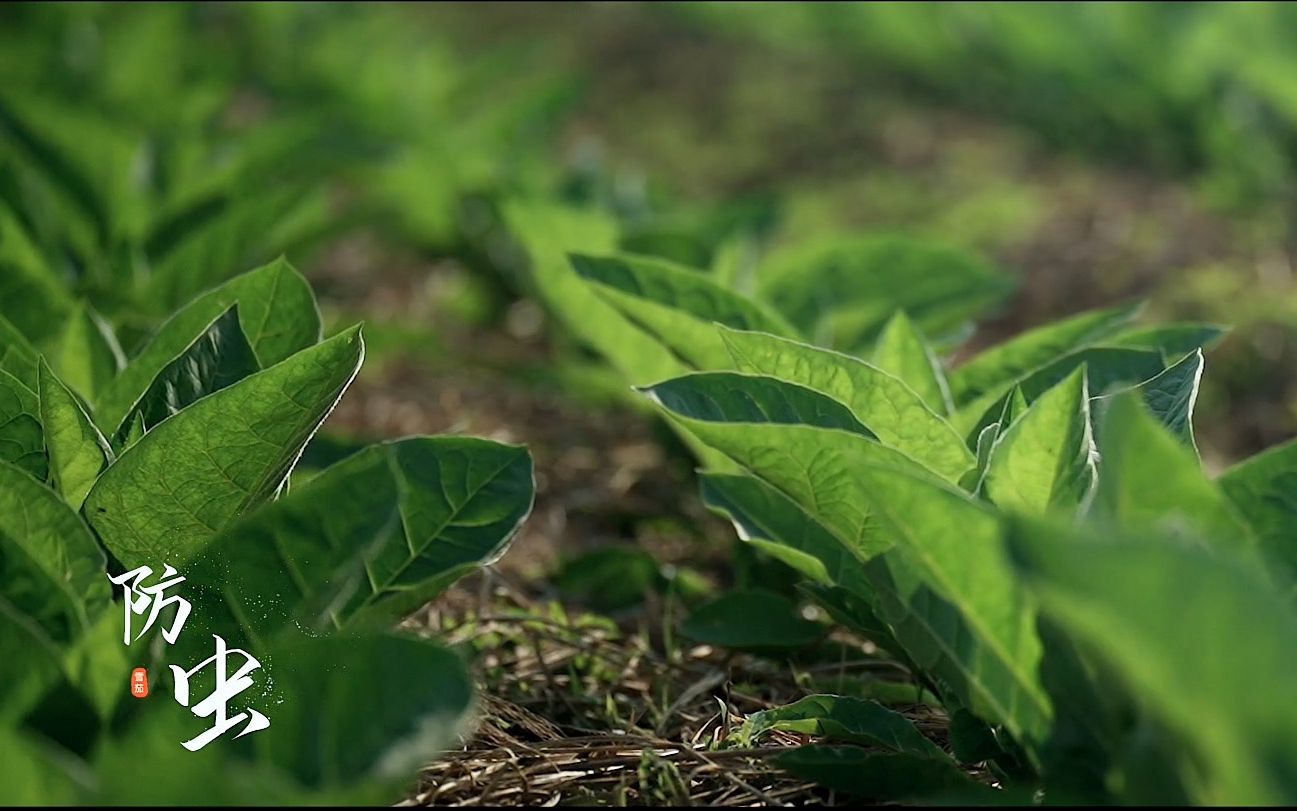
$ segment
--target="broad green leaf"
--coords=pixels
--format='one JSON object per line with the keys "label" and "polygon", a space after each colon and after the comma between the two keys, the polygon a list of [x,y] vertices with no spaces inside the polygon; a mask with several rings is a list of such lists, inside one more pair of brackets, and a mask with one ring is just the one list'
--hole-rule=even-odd
{"label": "broad green leaf", "polygon": [[[225,281],[238,269],[256,266],[272,257],[304,253],[311,240],[327,230],[333,221],[325,194],[317,187],[297,182],[280,182],[275,184],[259,184],[256,195],[246,195],[228,205],[199,227],[184,230],[182,238],[153,262],[153,271],[139,298],[159,313],[168,313],[213,286]],[[244,321],[249,336],[265,364],[276,362],[276,354],[263,355],[261,346],[253,333],[254,321]]]}
{"label": "broad green leaf", "polygon": [[1111,531],[1083,537],[1056,525],[1021,524],[1012,533],[1014,556],[1045,611],[1119,674],[1137,698],[1175,732],[1189,751],[1181,761],[1185,784],[1202,804],[1283,804],[1297,801],[1297,748],[1293,745],[1297,719],[1297,704],[1287,700],[1297,663],[1297,620],[1285,601],[1256,569],[1217,550],[1155,537],[1115,537]]}
{"label": "broad green leaf", "polygon": [[236,303],[215,319],[194,341],[160,371],[124,420],[115,438],[119,447],[132,429],[136,413],[142,418],[144,431],[150,430],[165,419],[172,416],[203,397],[221,390],[259,371],[258,361],[242,330]]}
{"label": "broad green leaf", "polygon": [[945,374],[939,361],[925,339],[903,311],[898,311],[883,330],[875,346],[872,358],[873,365],[891,374],[906,383],[936,414],[947,415],[953,411],[953,405]]}
{"label": "broad green leaf", "polygon": [[[13,605],[5,595],[0,600],[0,676],[6,688],[0,692],[0,729],[16,726],[64,676],[61,642],[54,640],[35,618],[28,615],[26,607]],[[6,562],[6,570],[12,565],[15,575],[21,576],[23,565],[31,565],[29,561],[21,560],[11,564],[8,559],[15,556],[10,548],[16,545],[0,532],[0,551]],[[9,588],[10,571],[0,572],[0,585]],[[45,583],[31,582],[31,586],[38,588],[46,587]],[[54,603],[59,598],[53,597],[49,602]]]}
{"label": "broad green leaf", "polygon": [[1091,347],[1065,356],[1024,378],[1016,384],[1025,402],[1034,403],[1037,398],[1063,381],[1076,369],[1084,365],[1087,372],[1087,386],[1093,399],[1119,385],[1144,382],[1163,372],[1165,368],[1158,353],[1144,350],[1098,347]]}
{"label": "broad green leaf", "polygon": [[0,763],[5,764],[5,787],[4,800],[6,805],[36,807],[83,805],[87,788],[77,773],[77,763],[71,755],[57,751],[57,747],[45,743],[36,736],[30,736],[15,728],[0,730]]}
{"label": "broad green leaf", "polygon": [[[706,475],[703,492],[710,503],[731,514],[743,535],[769,538],[796,553],[788,561],[802,561],[805,572],[818,573],[871,600],[877,617],[886,623],[909,657],[939,679],[961,702],[991,722],[1005,724],[1016,735],[1041,741],[1049,725],[1049,705],[1034,675],[1039,653],[1031,612],[1006,569],[999,544],[997,519],[987,510],[923,474],[921,469],[881,457],[870,460],[870,441],[839,432],[796,426],[724,426],[742,431],[732,439],[717,431],[714,424],[695,422],[689,428],[728,440],[731,449],[750,450],[758,432],[773,434],[763,440],[778,443],[777,452],[757,450],[744,465],[778,490],[778,494],[743,485],[743,479]],[[873,557],[865,564],[863,585],[857,561]],[[894,540],[911,541],[893,548]],[[845,551],[835,554],[834,541]],[[899,523],[908,515],[913,525]]]}
{"label": "broad green leaf", "polygon": [[370,786],[370,792],[397,789],[419,768],[454,746],[469,717],[473,695],[472,680],[457,654],[424,640],[392,635],[358,636],[307,638],[281,644],[267,656],[266,668],[273,681],[275,700],[266,706],[273,723],[251,739],[259,753],[306,788]]}
{"label": "broad green leaf", "polygon": [[[877,561],[870,561],[878,579],[890,581],[878,591],[894,595],[900,605],[879,614],[886,622],[902,622],[901,610],[910,615],[903,620],[923,622],[945,650],[940,653],[955,659],[961,672],[974,675],[957,688],[971,710],[990,723],[1001,723],[1023,744],[1040,743],[1048,732],[1052,709],[1037,675],[1043,650],[1035,630],[1036,608],[1017,583],[1003,548],[999,517],[967,495],[934,481],[874,465],[861,465],[857,473],[863,501],[881,533],[894,541],[894,548]],[[912,650],[910,655],[919,663],[931,657]],[[912,634],[896,628],[895,636],[903,641]]]}
{"label": "broad green leaf", "polygon": [[870,590],[863,564],[850,550],[794,502],[769,485],[751,475],[702,472],[700,476],[701,492],[706,506],[730,518],[740,538],[759,547],[815,582],[842,587],[858,595],[869,596]]}
{"label": "broad green leaf", "polygon": [[68,386],[89,400],[120,372],[126,362],[110,326],[85,303],[79,302],[68,316],[53,343],[48,357]]}
{"label": "broad green leaf", "polygon": [[986,475],[989,469],[995,444],[1000,437],[1002,422],[997,421],[984,427],[979,434],[975,445],[976,467],[967,471],[959,482],[961,487],[971,493],[978,494],[982,492]]}
{"label": "broad green leaf", "polygon": [[866,436],[873,436],[871,431],[859,422],[846,406],[831,397],[801,385],[772,377],[726,372],[698,372],[663,382],[646,390],[663,407],[673,412],[712,422],[747,423],[800,424],[839,429]]}
{"label": "broad green leaf", "polygon": [[[925,470],[903,454],[857,433],[797,424],[755,423],[710,421],[693,412],[678,412],[667,409],[666,413],[688,432],[808,509],[854,552],[866,558],[890,548],[891,540],[878,535],[862,490],[861,468],[874,465],[896,470],[910,470],[925,476]],[[685,401],[677,397],[673,402],[682,406]],[[654,388],[646,391],[652,397]]]}
{"label": "broad green leaf", "polygon": [[[1015,387],[1001,400],[999,415],[979,429],[974,447],[977,462],[976,468],[968,471],[960,480],[960,486],[972,494],[982,494],[995,447],[1002,435],[1008,431],[1029,408],[1020,386]],[[983,422],[991,417],[989,411]]]}
{"label": "broad green leaf", "polygon": [[[575,272],[569,258],[571,252],[604,253],[615,250],[617,223],[610,217],[595,211],[514,200],[502,206],[502,215],[511,232],[522,243],[529,261],[529,274],[522,282],[579,342],[598,353],[630,384],[649,384],[685,373],[689,368],[660,341],[633,323]],[[712,466],[724,465],[726,461],[683,431],[680,437],[703,462]]]}
{"label": "broad green leaf", "polygon": [[[75,305],[63,281],[51,270],[10,209],[0,201],[0,317],[7,321],[31,342],[41,342],[53,336]],[[0,329],[0,341],[8,340],[5,331]]]}
{"label": "broad green leaf", "polygon": [[5,565],[0,568],[0,593],[7,608],[38,628],[56,644],[68,644],[87,628],[90,622],[107,604],[110,596],[109,583],[105,575],[105,557],[81,519],[55,492],[13,465],[0,462],[0,549]]}
{"label": "broad green leaf", "polygon": [[957,433],[937,415],[902,381],[870,365],[846,355],[761,333],[735,331],[721,328],[721,335],[739,369],[790,381],[823,393],[845,405],[856,418],[883,442],[903,452],[948,479],[955,480],[975,464],[975,460]]}
{"label": "broad green leaf", "polygon": [[782,730],[827,738],[831,741],[879,747],[896,752],[948,761],[948,756],[921,733],[908,718],[873,701],[830,695],[811,695],[791,704],[751,714],[737,733],[741,741],[749,745],[767,730]]}
{"label": "broad green leaf", "polygon": [[1207,477],[1195,452],[1178,439],[1143,406],[1136,390],[1113,398],[1102,420],[1099,433],[1100,477],[1093,511],[1119,526],[1133,530],[1154,530],[1197,538],[1239,549],[1250,549],[1254,543],[1250,532],[1220,488]]}
{"label": "broad green leaf", "polygon": [[563,596],[602,612],[613,612],[643,603],[649,594],[662,591],[667,583],[661,567],[651,554],[642,549],[617,546],[599,548],[564,561],[562,568],[553,575],[553,584]]}
{"label": "broad green leaf", "polygon": [[795,330],[775,312],[720,285],[703,272],[653,258],[627,255],[613,256],[594,256],[577,254],[570,257],[574,269],[630,320],[642,326],[696,368],[707,370],[729,367],[729,356],[711,324],[717,323],[734,328],[760,331],[787,336],[796,335]]}
{"label": "broad green leaf", "polygon": [[[210,599],[223,602],[241,622],[240,631],[261,641],[283,628],[302,628],[314,633],[393,623],[427,602],[464,574],[499,557],[531,509],[534,488],[531,458],[524,448],[468,437],[422,437],[371,446],[330,467],[277,500],[230,524],[213,538],[187,572]],[[222,607],[214,605],[206,613],[215,615]]]}
{"label": "broad green leaf", "polygon": [[[1030,404],[1042,394],[1060,383],[1081,365],[1087,369],[1087,385],[1092,399],[1119,386],[1130,386],[1152,379],[1165,370],[1161,353],[1147,350],[1103,347],[1091,347],[1068,354],[1010,384],[1000,386],[961,408],[952,419],[957,431],[966,436],[975,437],[979,431],[999,417],[1006,399],[1016,386],[1025,403]],[[1092,406],[1092,416],[1098,411]]]}
{"label": "broad green leaf", "polygon": [[0,315],[0,371],[7,372],[30,389],[35,391],[37,384],[37,369],[39,354],[23,334],[6,319]]}
{"label": "broad green leaf", "polygon": [[1104,341],[1105,345],[1122,347],[1159,350],[1167,360],[1176,360],[1198,349],[1210,349],[1221,341],[1231,329],[1223,325],[1192,323],[1177,323],[1165,325],[1128,329]]}
{"label": "broad green leaf", "polygon": [[771,486],[752,476],[703,472],[700,476],[702,496],[708,507],[730,519],[742,540],[761,549],[818,585],[801,587],[840,623],[857,630],[896,655],[905,657],[905,644],[894,640],[891,629],[872,615],[877,596],[877,584],[871,580],[867,566],[849,548],[797,504]]}
{"label": "broad green leaf", "polygon": [[117,436],[118,446],[115,451],[119,455],[138,442],[143,436],[145,432],[144,417],[142,412],[136,411],[123,425]]}
{"label": "broad green leaf", "polygon": [[[1027,412],[1029,405],[1021,386],[1015,386],[1005,403],[1005,409],[1000,420],[1001,429],[1007,431],[1021,417]],[[1088,368],[1087,370],[1087,390],[1089,381]]]}
{"label": "broad green leaf", "polygon": [[939,759],[906,753],[878,753],[855,747],[840,747],[813,745],[790,750],[774,758],[775,764],[800,778],[814,781],[824,787],[858,799],[891,802],[929,802],[952,796],[971,805],[993,805],[1004,801],[998,792],[974,781],[950,759]]}
{"label": "broad green leaf", "polygon": [[195,299],[161,325],[145,347],[99,395],[95,403],[95,415],[108,434],[115,435],[132,409],[163,369],[195,342],[219,316],[237,303],[243,332],[263,368],[271,366],[316,343],[320,336],[320,319],[313,295],[305,279],[284,260],[280,259],[263,267],[241,275]]}
{"label": "broad green leaf", "polygon": [[110,447],[91,420],[76,397],[58,378],[42,359],[39,368],[39,394],[40,414],[48,456],[51,484],[74,510],[79,510],[92,485],[102,471],[114,458]]}
{"label": "broad green leaf", "polygon": [[633,324],[578,275],[571,266],[568,255],[572,252],[598,253],[612,250],[616,239],[615,223],[592,212],[513,201],[504,206],[504,219],[526,248],[531,264],[531,280],[541,301],[581,341],[604,356],[630,383],[643,384],[665,379],[683,373],[687,369],[665,346]]}
{"label": "broad green leaf", "polygon": [[1250,526],[1263,552],[1267,555],[1278,581],[1290,589],[1297,586],[1297,442],[1289,442],[1251,457],[1225,472],[1217,481],[1221,489]]}
{"label": "broad green leaf", "polygon": [[757,241],[751,234],[739,232],[728,237],[718,245],[710,264],[710,273],[721,284],[730,289],[746,295],[750,293],[755,283],[756,262],[759,251]]}
{"label": "broad green leaf", "polygon": [[1140,306],[1125,306],[1088,312],[1026,332],[981,353],[954,370],[949,381],[954,404],[962,409],[972,402],[1020,380],[1064,356],[1098,342],[1120,330],[1138,314]]}
{"label": "broad green leaf", "polygon": [[1041,514],[1054,509],[1074,512],[1085,504],[1095,482],[1095,450],[1091,430],[1086,372],[1083,367],[1039,398],[996,442],[987,470],[985,488],[992,501],[1000,508],[1030,514]]}
{"label": "broad green leaf", "polygon": [[83,697],[100,720],[108,721],[122,702],[129,697],[121,685],[129,683],[130,671],[150,658],[149,651],[164,625],[167,614],[149,631],[128,645],[123,643],[124,620],[121,607],[117,604],[100,613],[87,630],[72,645],[61,651],[63,668],[69,681]]}
{"label": "broad green leaf", "polygon": [[0,368],[0,461],[13,464],[40,480],[44,480],[47,475],[47,460],[41,423],[39,399],[36,393],[6,371]]}
{"label": "broad green leaf", "polygon": [[59,214],[73,217],[89,226],[97,243],[106,244],[116,233],[116,225],[138,219],[140,199],[129,188],[138,182],[131,169],[132,158],[140,145],[134,134],[86,110],[30,92],[8,94],[0,105],[0,132],[19,150],[27,165],[59,195],[64,206]]}
{"label": "broad green leaf", "polygon": [[[94,757],[95,803],[138,806],[187,804],[199,796],[206,802],[233,805],[376,805],[400,796],[418,769],[456,745],[458,736],[465,732],[473,701],[473,684],[459,656],[428,641],[392,634],[313,637],[298,635],[257,656],[261,667],[248,675],[254,684],[231,703],[230,709],[254,708],[268,717],[271,725],[235,742],[242,723],[223,738],[193,753],[179,744],[211,728],[211,718],[197,718],[188,708],[160,695],[116,735],[105,736]],[[148,764],[150,779],[140,779],[140,764]],[[208,636],[205,656],[211,657],[215,640]],[[161,679],[154,689],[170,690]]]}
{"label": "broad green leaf", "polygon": [[[1132,727],[1148,721],[1147,714],[1137,708],[1119,682],[1078,648],[1076,640],[1047,615],[1042,615],[1037,627],[1045,650],[1040,670],[1042,683],[1052,699],[1055,713],[1051,733],[1041,750],[1041,776],[1053,802],[1069,802],[1073,797],[1100,805],[1115,804],[1112,787],[1119,784],[1120,761],[1130,761]],[[1140,772],[1138,782],[1148,783],[1148,773]]]}
{"label": "broad green leaf", "polygon": [[897,310],[904,310],[929,335],[948,330],[1001,301],[1013,287],[1011,279],[974,256],[924,240],[895,235],[871,235],[797,245],[771,255],[760,269],[759,292],[762,299],[772,304],[816,343],[830,344],[847,352],[868,344]]}
{"label": "broad green leaf", "polygon": [[[1195,350],[1174,365],[1152,378],[1131,389],[1139,395],[1152,414],[1164,425],[1192,447],[1197,447],[1194,438],[1192,421],[1203,369],[1204,360],[1201,350]],[[1107,401],[1111,396],[1101,398]]]}
{"label": "broad green leaf", "polygon": [[126,566],[169,564],[178,568],[229,522],[270,498],[285,480],[307,441],[337,402],[358,371],[363,355],[363,342],[356,326],[201,400],[175,416],[162,422],[123,452],[97,482],[85,501],[84,512],[106,546]]}
{"label": "broad green leaf", "polygon": [[734,590],[726,593],[698,607],[681,624],[680,633],[699,642],[739,650],[758,652],[775,652],[792,650],[815,643],[827,633],[827,627],[803,618],[797,612],[796,604],[779,594],[763,590]]}

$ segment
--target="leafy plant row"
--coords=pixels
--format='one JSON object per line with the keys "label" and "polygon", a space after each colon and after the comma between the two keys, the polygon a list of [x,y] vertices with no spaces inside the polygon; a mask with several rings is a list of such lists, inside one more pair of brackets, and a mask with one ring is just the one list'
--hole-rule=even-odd
{"label": "leafy plant row", "polygon": [[[534,281],[553,310],[625,375],[698,451],[705,502],[732,520],[741,538],[799,571],[805,591],[838,621],[871,637],[938,697],[952,721],[952,753],[934,750],[900,715],[850,699],[823,698],[756,721],[752,733],[774,723],[891,749],[891,754],[817,747],[784,757],[788,768],[877,799],[926,798],[949,792],[993,802],[1044,790],[1048,799],[1091,802],[1282,803],[1297,798],[1293,754],[1297,731],[1288,684],[1297,637],[1293,607],[1296,444],[1271,449],[1213,479],[1203,471],[1193,438],[1193,410],[1208,348],[1224,330],[1203,324],[1137,325],[1134,305],[1094,311],[1031,330],[951,366],[927,337],[949,351],[961,322],[1003,293],[1003,280],[973,261],[923,245],[878,238],[819,248],[794,263],[757,268],[753,296],[739,291],[721,269],[702,270],[612,249],[611,228],[586,212],[521,206],[511,213],[530,246]],[[986,762],[1015,794],[984,796],[955,766]]]}
{"label": "leafy plant row", "polygon": [[[533,496],[532,462],[525,449],[469,437],[415,437],[372,445],[321,471],[292,475],[304,448],[354,379],[365,356],[359,325],[322,340],[317,304],[305,279],[282,260],[240,276],[195,298],[164,321],[129,362],[77,377],[95,351],[42,354],[23,332],[0,317],[0,679],[0,749],[9,768],[10,801],[167,802],[194,798],[243,802],[372,801],[381,799],[451,741],[471,710],[472,686],[458,657],[428,641],[391,632],[392,625],[472,569],[497,558],[530,510]],[[270,729],[193,754],[178,745],[208,725],[164,696],[144,702],[122,701],[132,668],[148,667],[160,693],[171,689],[165,664],[192,664],[211,654],[213,633],[260,658],[268,682],[251,702],[272,718]],[[148,566],[158,573],[169,564],[187,578],[180,592],[194,607],[180,640],[169,647],[154,636],[123,647],[121,594],[112,595],[107,574]],[[80,339],[112,341],[106,323]]]}

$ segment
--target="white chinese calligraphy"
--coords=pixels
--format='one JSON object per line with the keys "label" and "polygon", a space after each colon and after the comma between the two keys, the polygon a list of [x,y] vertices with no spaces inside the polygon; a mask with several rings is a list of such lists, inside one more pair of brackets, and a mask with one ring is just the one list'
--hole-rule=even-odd
{"label": "white chinese calligraphy", "polygon": [[[270,727],[268,718],[256,710],[249,709],[232,717],[227,716],[227,705],[230,700],[253,685],[253,680],[247,675],[260,667],[260,662],[242,649],[228,649],[225,640],[218,635],[213,635],[216,641],[216,653],[187,672],[175,664],[170,666],[175,682],[175,698],[183,706],[190,707],[189,679],[210,664],[214,664],[216,685],[212,694],[192,706],[192,712],[202,719],[215,716],[213,728],[182,744],[191,751],[197,751],[218,737],[247,719],[247,724],[235,738]],[[231,677],[227,675],[227,658],[239,655],[245,659]]]}
{"label": "white chinese calligraphy", "polygon": [[[212,728],[181,744],[188,750],[197,751],[241,724],[245,724],[235,738],[268,728],[271,724],[267,717],[254,709],[248,708],[231,716],[228,703],[253,685],[252,672],[261,668],[261,663],[245,650],[229,647],[221,636],[214,634],[216,653],[188,671],[177,665],[169,665],[173,676],[175,700],[199,718],[212,719]],[[192,609],[191,604],[181,596],[166,593],[187,579],[167,564],[158,582],[145,585],[153,576],[152,567],[142,566],[115,577],[108,575],[111,582],[122,587],[124,595],[124,643],[128,645],[139,639],[156,623],[162,610],[175,605],[175,613],[169,627],[160,631],[166,642],[175,645]],[[191,705],[191,680],[209,666],[214,666],[215,685],[211,694]],[[137,698],[147,698],[149,694],[147,668],[139,667],[132,671],[130,684],[131,694]],[[146,617],[142,627],[132,635],[132,617]],[[243,658],[231,672],[230,659]]]}
{"label": "white chinese calligraphy", "polygon": [[[170,605],[178,606],[170,628],[162,630],[162,637],[170,644],[175,644],[181,630],[191,611],[190,602],[178,596],[165,596],[166,590],[184,581],[185,577],[179,575],[173,567],[166,565],[159,582],[147,586],[143,583],[153,575],[152,567],[143,566],[114,577],[109,575],[110,581],[124,588],[124,611],[125,617],[124,642],[128,645],[149,630],[157,619],[162,609]],[[133,639],[131,633],[132,615],[145,615],[148,611],[148,618]]]}

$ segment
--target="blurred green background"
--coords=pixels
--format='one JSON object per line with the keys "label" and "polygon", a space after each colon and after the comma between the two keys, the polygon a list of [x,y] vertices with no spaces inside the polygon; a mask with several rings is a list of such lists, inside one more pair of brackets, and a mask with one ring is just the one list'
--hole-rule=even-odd
{"label": "blurred green background", "polygon": [[[1020,278],[1018,292],[974,337],[974,347],[1086,307],[1147,296],[1156,315],[1233,324],[1236,330],[1209,355],[1198,425],[1205,458],[1214,467],[1297,434],[1297,287],[1292,274],[1297,231],[1297,6],[1275,3],[938,4],[296,4],[4,5],[0,22],[0,299],[43,295],[55,310],[89,305],[115,325],[127,354],[159,318],[199,290],[284,252],[321,288],[332,319],[364,315],[376,369],[403,357],[441,373],[514,381],[588,402],[613,385],[528,301],[517,248],[501,225],[500,204],[516,196],[594,202],[623,222],[623,246],[704,266],[746,260],[822,237],[859,232],[903,232],[981,254]],[[19,328],[37,337],[55,320],[35,311]],[[516,410],[501,421],[544,417]]]}

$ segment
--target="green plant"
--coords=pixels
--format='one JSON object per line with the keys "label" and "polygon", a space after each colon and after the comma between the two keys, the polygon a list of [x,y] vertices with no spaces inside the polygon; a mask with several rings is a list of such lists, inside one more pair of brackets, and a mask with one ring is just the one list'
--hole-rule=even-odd
{"label": "green plant", "polygon": [[[1193,440],[1192,412],[1203,368],[1202,347],[1222,333],[1201,325],[1134,326],[1135,306],[1093,311],[1025,333],[948,370],[911,319],[898,312],[865,351],[849,355],[804,342],[764,305],[721,288],[701,272],[631,257],[573,256],[571,262],[590,290],[696,370],[640,388],[675,426],[704,447],[703,498],[734,521],[741,537],[796,568],[830,613],[874,639],[939,696],[954,724],[954,759],[988,763],[1006,785],[1074,801],[1282,802],[1294,798],[1289,757],[1296,725],[1281,712],[1295,623],[1288,530],[1297,514],[1284,492],[1295,458],[1287,446],[1248,461],[1214,481],[1202,471]],[[825,753],[787,758],[790,769],[821,775],[876,772],[858,761],[878,757],[916,758],[914,751],[892,746],[897,755]],[[859,781],[852,788],[880,799],[927,796],[907,782],[890,795]],[[915,769],[916,779],[955,773],[952,762]],[[932,785],[958,794],[962,781],[942,779]]]}
{"label": "green plant", "polygon": [[[421,762],[450,744],[471,710],[472,685],[459,658],[434,644],[389,629],[467,572],[498,557],[532,507],[532,464],[526,449],[468,437],[411,437],[368,447],[298,483],[291,476],[295,463],[361,367],[365,349],[358,325],[322,341],[316,303],[307,282],[282,260],[235,278],[196,298],[165,321],[124,368],[87,398],[63,382],[67,359],[40,355],[19,330],[0,319],[0,554],[0,646],[5,689],[0,705],[9,799],[30,801],[169,802],[197,796],[227,802],[374,801],[390,797]],[[271,726],[248,738],[189,753],[179,746],[207,724],[164,696],[145,702],[121,702],[132,667],[145,667],[171,691],[163,664],[192,664],[209,655],[214,634],[260,658],[270,681],[257,701],[272,718]],[[154,634],[123,647],[121,603],[113,600],[108,575],[143,567],[173,566],[188,579],[181,592],[193,607],[182,636],[167,646]]]}

